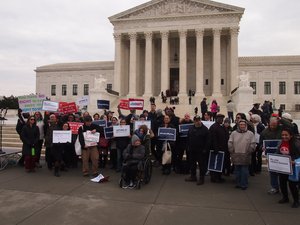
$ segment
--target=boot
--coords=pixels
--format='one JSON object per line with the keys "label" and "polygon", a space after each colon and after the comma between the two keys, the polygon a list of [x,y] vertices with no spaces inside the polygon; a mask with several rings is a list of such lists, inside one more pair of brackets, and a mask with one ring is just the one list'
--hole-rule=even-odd
{"label": "boot", "polygon": [[59,167],[55,167],[54,172],[54,176],[59,177],[60,177],[59,171]]}
{"label": "boot", "polygon": [[198,181],[197,180],[197,185],[203,185],[204,183],[204,177],[202,176],[201,175]]}
{"label": "boot", "polygon": [[190,176],[186,178],[185,179],[186,182],[196,182],[197,181],[196,176],[190,175],[192,176]]}

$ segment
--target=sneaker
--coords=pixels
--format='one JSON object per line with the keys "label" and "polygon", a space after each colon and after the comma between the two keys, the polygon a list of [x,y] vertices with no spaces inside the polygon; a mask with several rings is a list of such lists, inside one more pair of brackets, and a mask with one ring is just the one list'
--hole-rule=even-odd
{"label": "sneaker", "polygon": [[129,189],[133,189],[137,186],[136,185],[135,183],[131,181],[128,187]]}
{"label": "sneaker", "polygon": [[271,188],[268,192],[268,194],[274,195],[275,194],[279,193],[279,190],[274,188]]}

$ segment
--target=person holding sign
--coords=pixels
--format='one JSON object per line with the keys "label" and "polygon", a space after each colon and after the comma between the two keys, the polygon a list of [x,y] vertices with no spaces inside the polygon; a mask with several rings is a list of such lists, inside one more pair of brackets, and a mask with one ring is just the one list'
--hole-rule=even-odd
{"label": "person holding sign", "polygon": [[251,155],[255,150],[256,146],[255,135],[251,131],[247,130],[247,122],[244,120],[240,120],[237,127],[237,130],[233,131],[229,138],[228,145],[229,153],[230,151],[232,161],[235,166],[236,180],[236,188],[240,188],[245,191],[248,187],[248,176],[249,170],[248,168],[251,162]]}
{"label": "person holding sign", "polygon": [[35,170],[36,154],[35,149],[38,144],[40,135],[39,130],[39,129],[36,125],[36,121],[34,116],[30,116],[27,121],[26,125],[23,128],[20,136],[23,143],[22,150],[22,155],[24,155],[25,168],[26,172],[35,172]]}
{"label": "person holding sign", "polygon": [[97,144],[92,146],[89,146],[86,141],[83,133],[89,131],[93,134],[97,132],[101,133],[100,132],[100,127],[96,125],[92,124],[92,117],[89,115],[84,117],[84,124],[83,126],[79,128],[78,133],[79,137],[79,141],[82,149],[82,168],[83,176],[89,176],[89,159],[91,159],[92,163],[92,172],[93,176],[98,176],[98,165],[99,155],[97,147]]}
{"label": "person holding sign", "polygon": [[[294,138],[294,135],[291,129],[285,127],[282,131],[281,136],[282,134],[282,140],[280,145],[276,153],[284,155],[288,155],[291,157],[292,163],[293,165],[295,160],[295,159],[300,158],[300,141]],[[280,188],[282,195],[282,199],[277,203],[284,204],[282,203],[287,203],[289,202],[287,186],[287,183],[289,183],[289,188],[292,195],[294,201],[292,205],[292,208],[298,208],[299,206],[299,196],[298,189],[297,184],[298,186],[298,181],[293,181],[289,180],[289,175],[285,174],[279,174],[279,178]]]}

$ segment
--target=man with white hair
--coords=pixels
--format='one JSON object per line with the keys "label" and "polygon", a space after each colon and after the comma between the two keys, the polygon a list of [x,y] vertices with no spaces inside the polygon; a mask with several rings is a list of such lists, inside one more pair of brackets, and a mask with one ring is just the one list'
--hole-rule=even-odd
{"label": "man with white hair", "polygon": [[299,132],[298,127],[296,123],[293,123],[292,116],[288,113],[284,113],[281,118],[282,118],[281,122],[283,123],[283,126],[289,126],[295,135],[299,135]]}

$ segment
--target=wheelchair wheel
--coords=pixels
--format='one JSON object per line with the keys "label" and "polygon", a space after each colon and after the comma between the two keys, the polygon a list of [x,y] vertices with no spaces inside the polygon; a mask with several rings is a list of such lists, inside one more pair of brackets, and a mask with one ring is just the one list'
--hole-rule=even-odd
{"label": "wheelchair wheel", "polygon": [[150,159],[148,158],[147,158],[144,165],[144,178],[143,180],[145,184],[148,184],[150,182],[152,174],[152,163]]}

